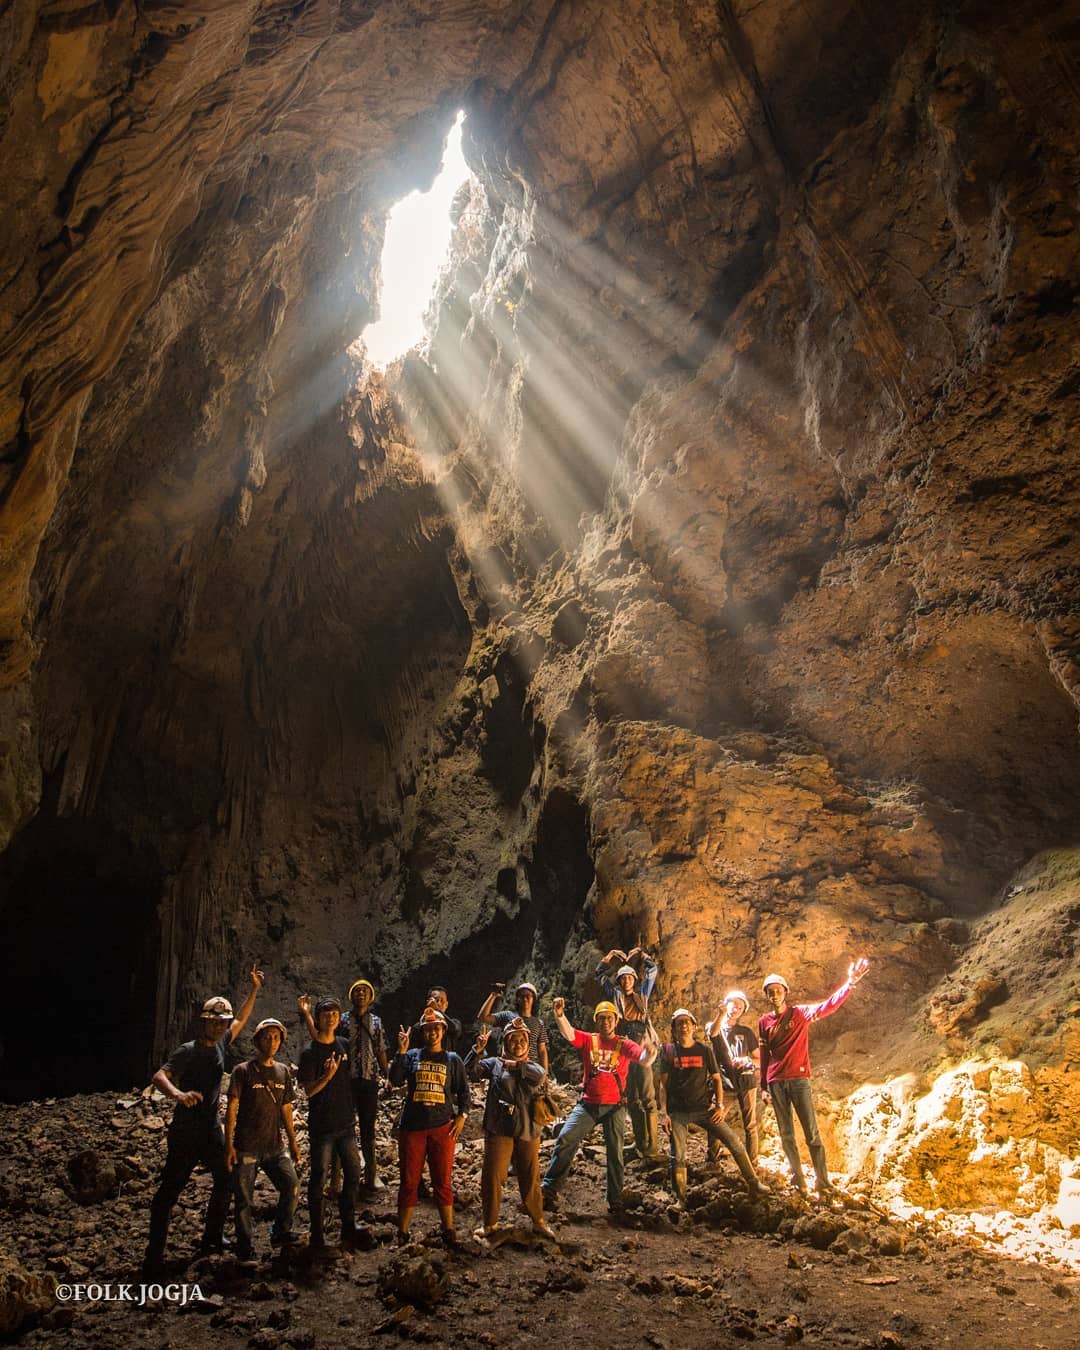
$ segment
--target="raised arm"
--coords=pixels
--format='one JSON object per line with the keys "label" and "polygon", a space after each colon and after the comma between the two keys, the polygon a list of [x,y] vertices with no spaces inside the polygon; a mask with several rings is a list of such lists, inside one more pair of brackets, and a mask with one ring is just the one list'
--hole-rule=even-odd
{"label": "raised arm", "polygon": [[809,1005],[801,1005],[809,1022],[817,1021],[832,1014],[840,1008],[857,985],[869,970],[869,962],[864,958],[859,958],[849,963],[847,979],[826,999],[818,1003]]}
{"label": "raised arm", "polygon": [[636,947],[628,955],[625,961],[638,971],[638,990],[646,1001],[650,998],[655,987],[657,976],[657,962],[642,948]]}
{"label": "raised arm", "polygon": [[265,976],[253,963],[250,973],[251,986],[248,993],[236,1014],[231,1026],[231,1041],[235,1042],[241,1034],[253,1010],[258,993],[264,982]]}
{"label": "raised arm", "polygon": [[619,949],[611,949],[598,964],[595,971],[595,978],[602,983],[610,983],[611,971],[628,962],[626,953]]}
{"label": "raised arm", "polygon": [[310,994],[305,993],[297,998],[297,1008],[305,1024],[310,1039],[314,1040],[316,1036],[316,1029],[312,1013],[312,1000]]}
{"label": "raised arm", "polygon": [[410,1036],[410,1030],[403,1026],[399,1026],[397,1045],[397,1052],[389,1067],[388,1078],[392,1086],[399,1087],[405,1083],[407,1075],[406,1070]]}
{"label": "raised arm", "polygon": [[505,983],[495,983],[478,1012],[476,1020],[480,1026],[490,1027],[493,1023],[493,1013],[495,1004],[502,999],[505,989]]}
{"label": "raised arm", "polygon": [[561,997],[554,997],[553,1002],[553,1012],[558,1027],[565,1040],[571,1043],[575,1041],[575,1031],[565,1015],[565,999]]}
{"label": "raised arm", "polygon": [[301,1080],[301,1085],[309,1099],[323,1090],[336,1074],[346,1058],[332,1051],[327,1060],[325,1069],[320,1076],[312,1080]]}

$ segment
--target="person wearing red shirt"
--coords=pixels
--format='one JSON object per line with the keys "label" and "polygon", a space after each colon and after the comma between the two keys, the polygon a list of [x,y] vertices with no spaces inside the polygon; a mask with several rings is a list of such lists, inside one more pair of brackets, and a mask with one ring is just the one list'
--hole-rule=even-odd
{"label": "person wearing red shirt", "polygon": [[564,1124],[556,1140],[555,1148],[541,1186],[545,1209],[555,1209],[556,1195],[580,1146],[599,1124],[603,1129],[606,1157],[606,1197],[609,1211],[615,1215],[621,1214],[624,1176],[623,1146],[626,1112],[625,1102],[627,1073],[631,1063],[651,1065],[656,1056],[656,1046],[651,1034],[642,1046],[627,1037],[619,1037],[614,1034],[618,1011],[612,1002],[597,1003],[594,1013],[596,1034],[574,1029],[565,1015],[565,999],[557,997],[553,1001],[553,1010],[561,1033],[581,1054],[583,1071],[581,1097]]}
{"label": "person wearing red shirt", "polygon": [[772,1008],[759,1019],[760,1070],[763,1098],[772,1101],[782,1146],[791,1170],[795,1189],[802,1195],[808,1194],[795,1135],[793,1113],[797,1114],[814,1167],[817,1192],[823,1199],[833,1196],[824,1148],[819,1135],[811,1092],[808,1032],[810,1024],[835,1012],[845,1001],[870,967],[865,957],[849,964],[848,979],[825,1000],[814,1004],[787,1004],[789,986],[782,975],[768,974],[763,981],[763,990]]}

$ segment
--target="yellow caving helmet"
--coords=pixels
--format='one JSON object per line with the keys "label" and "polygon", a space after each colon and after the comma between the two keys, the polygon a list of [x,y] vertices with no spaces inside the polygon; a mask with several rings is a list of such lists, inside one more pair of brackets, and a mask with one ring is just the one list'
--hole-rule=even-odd
{"label": "yellow caving helmet", "polygon": [[594,1009],[594,1020],[602,1014],[608,1014],[618,1018],[619,1015],[618,1010],[614,1003],[605,1000],[597,1004]]}

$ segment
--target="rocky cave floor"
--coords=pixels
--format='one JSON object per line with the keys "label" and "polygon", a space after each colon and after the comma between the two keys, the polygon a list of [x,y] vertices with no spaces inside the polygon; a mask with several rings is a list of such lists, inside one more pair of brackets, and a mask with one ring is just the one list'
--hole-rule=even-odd
{"label": "rocky cave floor", "polygon": [[[394,1147],[387,1108],[379,1144],[390,1186],[360,1216],[369,1227],[368,1249],[313,1258],[303,1245],[271,1256],[268,1229],[274,1192],[260,1177],[257,1212],[258,1269],[240,1271],[230,1257],[193,1256],[210,1179],[201,1172],[181,1199],[170,1236],[169,1280],[199,1287],[202,1299],[140,1307],[118,1301],[60,1303],[55,1284],[137,1285],[149,1203],[165,1148],[163,1101],[150,1090],[121,1097],[105,1094],[0,1108],[0,1334],[26,1345],[186,1348],[205,1346],[307,1347],[390,1344],[401,1339],[442,1346],[583,1344],[669,1347],[735,1344],[900,1347],[943,1345],[1036,1349],[1077,1345],[1076,1302],[1080,1292],[1080,1241],[1035,1220],[939,1213],[913,1223],[892,1221],[851,1191],[837,1210],[791,1200],[774,1170],[774,1197],[754,1207],[745,1199],[730,1162],[719,1176],[705,1175],[703,1138],[691,1136],[691,1188],[685,1213],[673,1207],[663,1172],[628,1166],[628,1218],[616,1227],[603,1202],[603,1149],[586,1146],[553,1218],[558,1244],[533,1243],[523,1227],[515,1239],[493,1250],[475,1236],[479,1225],[480,1110],[472,1115],[456,1168],[459,1250],[443,1251],[434,1207],[422,1201],[414,1228],[418,1241],[403,1252],[394,1246]],[[512,1180],[507,1186],[503,1223],[522,1221]],[[777,1142],[767,1129],[763,1164],[776,1169]],[[297,1231],[306,1226],[303,1171]]]}

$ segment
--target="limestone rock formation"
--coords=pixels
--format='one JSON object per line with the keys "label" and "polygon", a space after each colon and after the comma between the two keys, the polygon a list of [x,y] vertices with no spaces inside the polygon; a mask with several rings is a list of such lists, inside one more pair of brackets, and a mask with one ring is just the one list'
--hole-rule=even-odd
{"label": "limestone rock formation", "polygon": [[[599,945],[648,943],[662,962],[657,1013],[689,999],[711,1014],[725,987],[783,966],[800,997],[827,994],[857,947],[875,961],[871,983],[818,1036],[818,1072],[838,1099],[907,1072],[913,1160],[930,1148],[916,1115],[944,1058],[1023,1064],[1017,1130],[1071,1157],[1038,1075],[1068,1086],[1078,997],[1071,962],[1080,807],[1076,513],[1076,6],[1044,3],[608,5],[225,0],[101,5],[16,1],[7,8],[1,146],[6,250],[0,273],[0,804],[3,976],[17,1003],[62,971],[94,1007],[45,1082],[5,1021],[6,1066],[18,1093],[125,1085],[178,1035],[210,988],[236,992],[251,958],[267,968],[273,1012],[366,970],[404,1018],[432,980],[452,985],[455,1013],[470,1016],[492,976],[523,974],[586,1001]],[[380,247],[391,202],[431,178],[458,106],[474,177],[459,199],[453,258],[433,304],[430,344],[383,375],[354,343],[378,308]]]}

